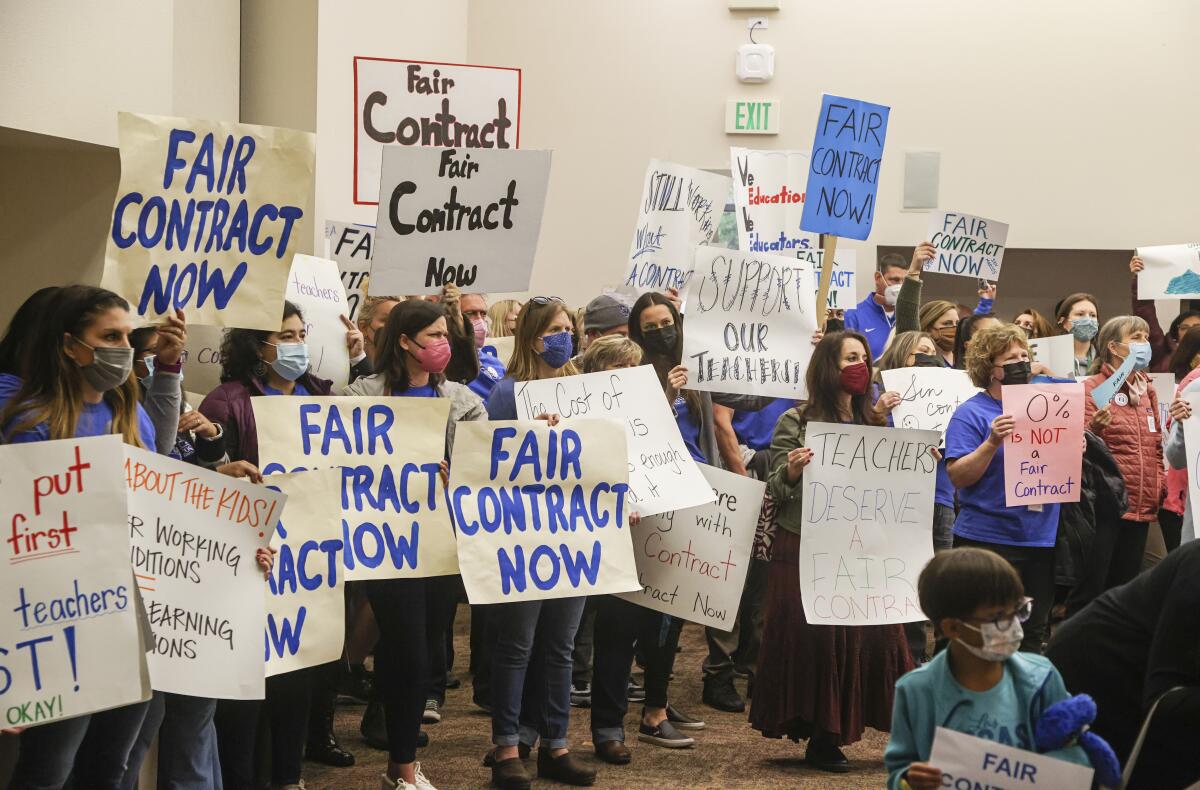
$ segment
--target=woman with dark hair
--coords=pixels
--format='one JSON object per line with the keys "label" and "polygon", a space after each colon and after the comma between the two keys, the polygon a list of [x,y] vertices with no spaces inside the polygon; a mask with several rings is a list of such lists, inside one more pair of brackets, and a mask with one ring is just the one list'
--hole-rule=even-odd
{"label": "woman with dark hair", "polygon": [[769,572],[764,633],[750,715],[751,726],[769,738],[808,739],[806,761],[820,770],[845,773],[850,765],[839,747],[859,740],[866,726],[886,732],[890,727],[893,690],[897,680],[913,666],[901,625],[848,627],[809,625],[802,605],[798,564],[803,516],[803,470],[813,458],[813,451],[804,445],[809,421],[884,426],[887,420],[875,409],[870,390],[872,363],[867,338],[856,332],[826,334],[816,346],[806,377],[809,400],[782,415],[772,442],[768,488],[777,506],[777,533]]}
{"label": "woman with dark hair", "polygon": [[958,369],[966,369],[965,361],[968,348],[975,334],[984,329],[1002,324],[992,313],[971,315],[959,322],[955,336],[953,352],[954,367]]}
{"label": "woman with dark hair", "polygon": [[62,289],[58,287],[46,287],[35,292],[26,299],[13,315],[3,337],[0,341],[0,403],[6,402],[20,387],[24,377],[24,372],[29,363],[27,357],[32,339],[41,323],[53,308],[55,299]]}
{"label": "woman with dark hair", "polygon": [[1184,332],[1168,361],[1167,370],[1173,374],[1177,384],[1182,382],[1187,375],[1200,366],[1200,325],[1196,325]]}
{"label": "woman with dark hair", "polygon": [[1091,294],[1080,292],[1069,295],[1056,306],[1055,315],[1059,335],[1070,334],[1074,337],[1074,372],[1076,377],[1088,376],[1097,352],[1093,342],[1099,331],[1099,317],[1097,300]]}
{"label": "woman with dark hair", "polygon": [[[1191,309],[1181,311],[1170,323],[1168,330],[1164,333],[1158,319],[1155,301],[1151,299],[1138,299],[1137,275],[1144,269],[1144,262],[1137,254],[1130,260],[1132,313],[1146,321],[1149,327],[1149,339],[1152,349],[1151,372],[1174,372],[1173,355],[1185,336],[1191,329],[1200,326],[1200,311]],[[1176,373],[1176,380],[1183,378]]]}

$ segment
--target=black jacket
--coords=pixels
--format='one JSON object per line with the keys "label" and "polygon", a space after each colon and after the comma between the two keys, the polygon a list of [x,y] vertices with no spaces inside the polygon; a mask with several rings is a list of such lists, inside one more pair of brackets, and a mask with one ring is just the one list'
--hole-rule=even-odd
{"label": "black jacket", "polygon": [[1102,440],[1089,432],[1085,432],[1086,448],[1083,458],[1080,502],[1065,503],[1060,506],[1060,520],[1056,546],[1056,585],[1072,589],[1067,605],[1069,615],[1082,608],[1105,588],[1101,579],[1099,589],[1088,583],[1095,537],[1099,528],[1117,529],[1122,516],[1127,511],[1127,495],[1125,483],[1114,457]]}

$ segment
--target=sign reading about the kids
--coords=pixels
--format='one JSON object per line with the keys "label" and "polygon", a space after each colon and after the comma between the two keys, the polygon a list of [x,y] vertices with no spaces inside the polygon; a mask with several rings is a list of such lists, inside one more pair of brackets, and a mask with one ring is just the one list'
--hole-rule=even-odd
{"label": "sign reading about the kids", "polygon": [[933,556],[932,532],[936,460],[930,449],[937,447],[940,437],[936,432],[816,422],[808,424],[805,443],[814,453],[796,486],[803,486],[803,514],[799,569],[803,608],[809,623],[828,625],[876,625],[925,620],[917,597],[917,579],[922,568]]}
{"label": "sign reading about the kids", "polygon": [[764,482],[702,464],[701,469],[716,498],[712,503],[643,518],[631,529],[640,591],[619,596],[630,602],[723,631],[730,631],[734,627],[743,590],[760,509],[766,487]]}
{"label": "sign reading about the kids", "polygon": [[353,60],[355,93],[354,204],[375,206],[379,194],[381,154],[389,146],[421,146],[439,148],[502,149],[519,148],[521,69],[513,68],[425,62],[358,56]]}
{"label": "sign reading about the kids", "polygon": [[1084,390],[1083,383],[1010,385],[1002,387],[1002,412],[1015,418],[1015,428],[1004,444],[1004,476],[1007,507],[1079,501],[1081,492],[1082,452],[1084,437]]}
{"label": "sign reading about the kids", "polygon": [[819,248],[819,235],[801,229],[800,224],[805,196],[805,186],[809,161],[808,152],[796,151],[753,150],[742,148],[731,148],[734,205],[739,249],[749,252],[789,255],[797,251]]}
{"label": "sign reading about the kids", "polygon": [[347,338],[348,304],[338,265],[333,261],[297,253],[294,257],[287,284],[286,298],[300,308],[307,334],[306,341],[310,356],[310,372],[319,378],[332,381],[337,387],[348,381],[350,365]]}
{"label": "sign reading about the kids", "polygon": [[864,241],[869,235],[874,220],[879,173],[890,111],[886,106],[825,94],[822,100],[809,167],[801,226],[803,230]]}
{"label": "sign reading about the kids", "polygon": [[902,399],[892,412],[894,426],[901,428],[936,431],[942,437],[957,407],[980,391],[972,383],[966,371],[948,368],[911,367],[886,370],[881,372],[885,390],[897,392]]}
{"label": "sign reading about the kids", "polygon": [[1094,769],[1086,766],[937,726],[928,762],[942,771],[942,788],[1027,788],[1031,790],[1050,788],[1057,790],[1088,790],[1092,789]]}
{"label": "sign reading about the kids", "polygon": [[341,281],[346,293],[350,320],[356,320],[363,301],[367,298],[374,233],[374,226],[331,221],[326,221],[324,257],[336,262],[339,268]]}
{"label": "sign reading about the kids", "polygon": [[1144,268],[1138,275],[1138,299],[1183,299],[1200,297],[1200,243],[1183,244],[1140,247],[1135,251],[1143,262]]}
{"label": "sign reading about the kids", "polygon": [[128,529],[132,567],[148,613],[154,648],[148,657],[152,686],[157,691],[225,699],[262,699],[265,693],[261,645],[266,581],[256,562],[256,550],[268,546],[287,497],[278,492],[135,447],[125,446],[124,474],[128,495]]}
{"label": "sign reading about the kids", "polygon": [[628,489],[625,497],[629,508],[645,516],[713,502],[714,493],[687,448],[653,367],[643,366],[566,377],[518,382],[515,391],[518,417],[530,421],[543,414],[558,414],[565,422],[577,418],[605,418],[620,421],[625,427],[628,464]]}
{"label": "sign reading about the kids", "polygon": [[457,285],[466,292],[516,292],[528,289],[544,208],[551,161],[551,152],[484,149],[387,147],[384,152],[379,209],[371,271],[371,291],[380,294],[438,294],[446,284]]}
{"label": "sign reading about the kids", "polygon": [[459,422],[453,449],[449,497],[457,530],[459,561],[468,598],[472,605],[620,593],[638,589],[628,518],[625,430],[614,420],[577,420],[552,428],[544,421]]}
{"label": "sign reading about the kids", "polygon": [[813,268],[790,257],[747,253],[714,247],[697,247],[693,274],[684,293],[687,327],[684,337],[683,362],[690,370],[688,388],[700,390],[797,398],[804,397],[806,371],[814,349],[810,340],[817,327]]}
{"label": "sign reading about the kids", "polygon": [[28,727],[149,699],[150,690],[129,555],[125,485],[119,460],[123,452],[120,436],[111,436],[0,446],[0,496],[5,534],[2,545],[4,570],[0,575],[0,717],[4,727]]}
{"label": "sign reading about the kids", "polygon": [[284,398],[252,398],[262,469],[265,475],[341,466],[341,532],[344,581],[447,575],[457,572],[455,543],[439,467],[445,455],[449,400],[444,398],[348,397],[292,397]]}
{"label": "sign reading about the kids", "polygon": [[262,126],[120,113],[118,123],[121,176],[108,237],[102,285],[126,297],[138,318],[147,323],[182,308],[191,324],[277,330],[284,300],[284,285],[294,252],[311,233],[309,202],[313,186],[315,136],[306,132]]}
{"label": "sign reading about the kids", "polygon": [[937,249],[935,257],[926,262],[923,268],[927,272],[956,275],[996,281],[999,277],[1007,239],[1008,225],[997,221],[955,212],[935,211],[931,216],[928,233],[929,242]]}
{"label": "sign reading about the kids", "polygon": [[638,292],[671,288],[682,289],[691,270],[695,247],[713,240],[730,191],[731,178],[656,159],[647,168],[626,270],[621,282],[621,289]]}

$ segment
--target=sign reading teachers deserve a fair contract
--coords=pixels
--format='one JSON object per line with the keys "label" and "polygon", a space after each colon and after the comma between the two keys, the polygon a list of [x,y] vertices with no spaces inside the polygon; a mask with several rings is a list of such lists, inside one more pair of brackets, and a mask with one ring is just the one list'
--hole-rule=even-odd
{"label": "sign reading teachers deserve a fair contract", "polygon": [[437,576],[457,573],[455,541],[439,470],[445,451],[449,400],[444,398],[372,397],[308,397],[252,398],[257,431],[261,469],[265,475],[332,467],[342,467],[340,492],[343,577],[346,581]]}
{"label": "sign reading teachers deserve a fair contract", "polygon": [[1181,244],[1140,247],[1135,252],[1143,259],[1144,269],[1138,275],[1138,299],[1183,299],[1200,297],[1200,243]]}
{"label": "sign reading teachers deserve a fair contract", "polygon": [[575,418],[606,418],[618,421],[625,427],[628,465],[628,489],[626,498],[629,508],[645,516],[706,504],[715,500],[713,488],[689,453],[653,367],[644,366],[517,383],[515,391],[518,417],[530,421],[542,414],[557,413],[567,426]]}
{"label": "sign reading teachers deserve a fair contract", "polygon": [[931,215],[928,233],[929,242],[935,247],[936,255],[924,264],[923,271],[935,273],[956,275],[995,281],[999,276],[1007,240],[1008,225],[997,221],[955,212],[937,211]]}
{"label": "sign reading teachers deserve a fair contract", "polygon": [[454,512],[461,572],[470,603],[483,604],[620,593],[638,589],[628,518],[625,430],[616,420],[575,420],[551,429],[545,421],[461,422],[457,427],[451,463],[449,498]]}
{"label": "sign reading teachers deserve a fair contract", "polygon": [[880,168],[890,111],[886,106],[825,94],[822,101],[809,168],[801,226],[803,230],[859,240],[867,239],[873,224]]}
{"label": "sign reading teachers deserve a fair contract", "polygon": [[283,306],[285,283],[293,254],[312,231],[308,208],[313,185],[315,136],[306,132],[262,126],[120,113],[118,123],[122,170],[107,244],[102,285],[126,297],[139,321],[149,323],[183,308],[189,323],[277,331]]}
{"label": "sign reading teachers deserve a fair contract", "polygon": [[310,372],[319,378],[332,381],[337,387],[348,380],[350,365],[347,343],[347,328],[342,320],[349,312],[346,294],[337,263],[333,261],[302,254],[296,254],[288,278],[286,293],[287,299],[300,308],[307,334],[306,341],[310,356]]}
{"label": "sign reading teachers deserve a fair contract", "polygon": [[1089,790],[1092,786],[1094,770],[1087,766],[1070,762],[937,726],[928,763],[937,767],[942,773],[941,787],[956,788],[1027,788],[1031,790],[1050,788],[1057,790]]}
{"label": "sign reading teachers deserve a fair contract", "polygon": [[647,168],[627,265],[621,283],[622,290],[639,292],[671,288],[682,289],[691,270],[695,247],[714,240],[731,186],[731,178],[676,164],[654,159]]}
{"label": "sign reading teachers deserve a fair contract", "polygon": [[384,149],[379,207],[371,272],[371,292],[378,294],[438,294],[445,285],[455,284],[465,292],[520,292],[528,289],[542,219],[551,163],[551,151],[447,148],[413,148],[395,146]]}
{"label": "sign reading teachers deserve a fair contract", "polygon": [[631,529],[641,591],[618,596],[630,602],[722,631],[729,631],[734,627],[749,565],[753,541],[766,485],[762,482],[706,465],[699,466],[717,499],[707,504],[643,518]]}
{"label": "sign reading teachers deserve a fair contract", "polygon": [[805,397],[805,374],[813,353],[811,338],[817,327],[812,267],[791,257],[746,253],[714,247],[697,247],[693,273],[684,292],[687,328],[684,334],[683,362],[689,369],[689,388],[698,390],[795,398]]}
{"label": "sign reading teachers deserve a fair contract", "polygon": [[262,642],[265,579],[256,562],[256,551],[268,546],[287,498],[278,492],[142,449],[125,445],[124,473],[128,496],[128,530],[133,570],[149,617],[154,647],[148,658],[152,687],[157,691],[224,699],[263,699],[264,693]]}
{"label": "sign reading teachers deserve a fair contract", "polygon": [[347,304],[350,320],[357,320],[359,308],[367,297],[374,233],[374,226],[331,221],[326,221],[325,234],[324,257],[337,262],[341,280],[347,296]]}
{"label": "sign reading teachers deserve a fair contract", "polygon": [[1014,430],[1004,442],[1004,477],[1007,507],[1080,501],[1084,428],[1084,388],[1082,383],[1010,385],[1002,387],[1002,412],[1015,418]]}
{"label": "sign reading teachers deserve a fair contract", "polygon": [[[947,425],[959,405],[979,392],[965,371],[947,368],[909,367],[881,371],[884,388],[899,394],[902,401],[891,411],[894,425],[900,428],[937,431],[943,437]],[[945,446],[943,438],[939,446]]]}
{"label": "sign reading teachers deserve a fair contract", "polygon": [[147,700],[151,694],[129,554],[125,485],[119,461],[123,452],[120,436],[110,436],[0,446],[0,507],[7,533],[0,549],[4,556],[0,584],[0,717],[4,727],[27,727]]}
{"label": "sign reading teachers deserve a fair contract", "polygon": [[802,488],[803,516],[799,563],[802,603],[809,623],[827,625],[876,625],[924,620],[916,593],[919,573],[933,555],[932,531],[936,461],[930,450],[937,447],[940,437],[936,432],[809,422],[804,445],[813,451],[813,458],[795,485]]}

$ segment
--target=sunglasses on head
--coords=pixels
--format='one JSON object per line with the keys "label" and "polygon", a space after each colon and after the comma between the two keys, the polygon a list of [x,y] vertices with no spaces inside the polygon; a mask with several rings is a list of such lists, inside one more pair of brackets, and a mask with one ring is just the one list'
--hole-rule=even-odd
{"label": "sunglasses on head", "polygon": [[537,296],[529,298],[529,302],[539,305],[545,305],[553,303],[565,304],[564,300],[556,296]]}

